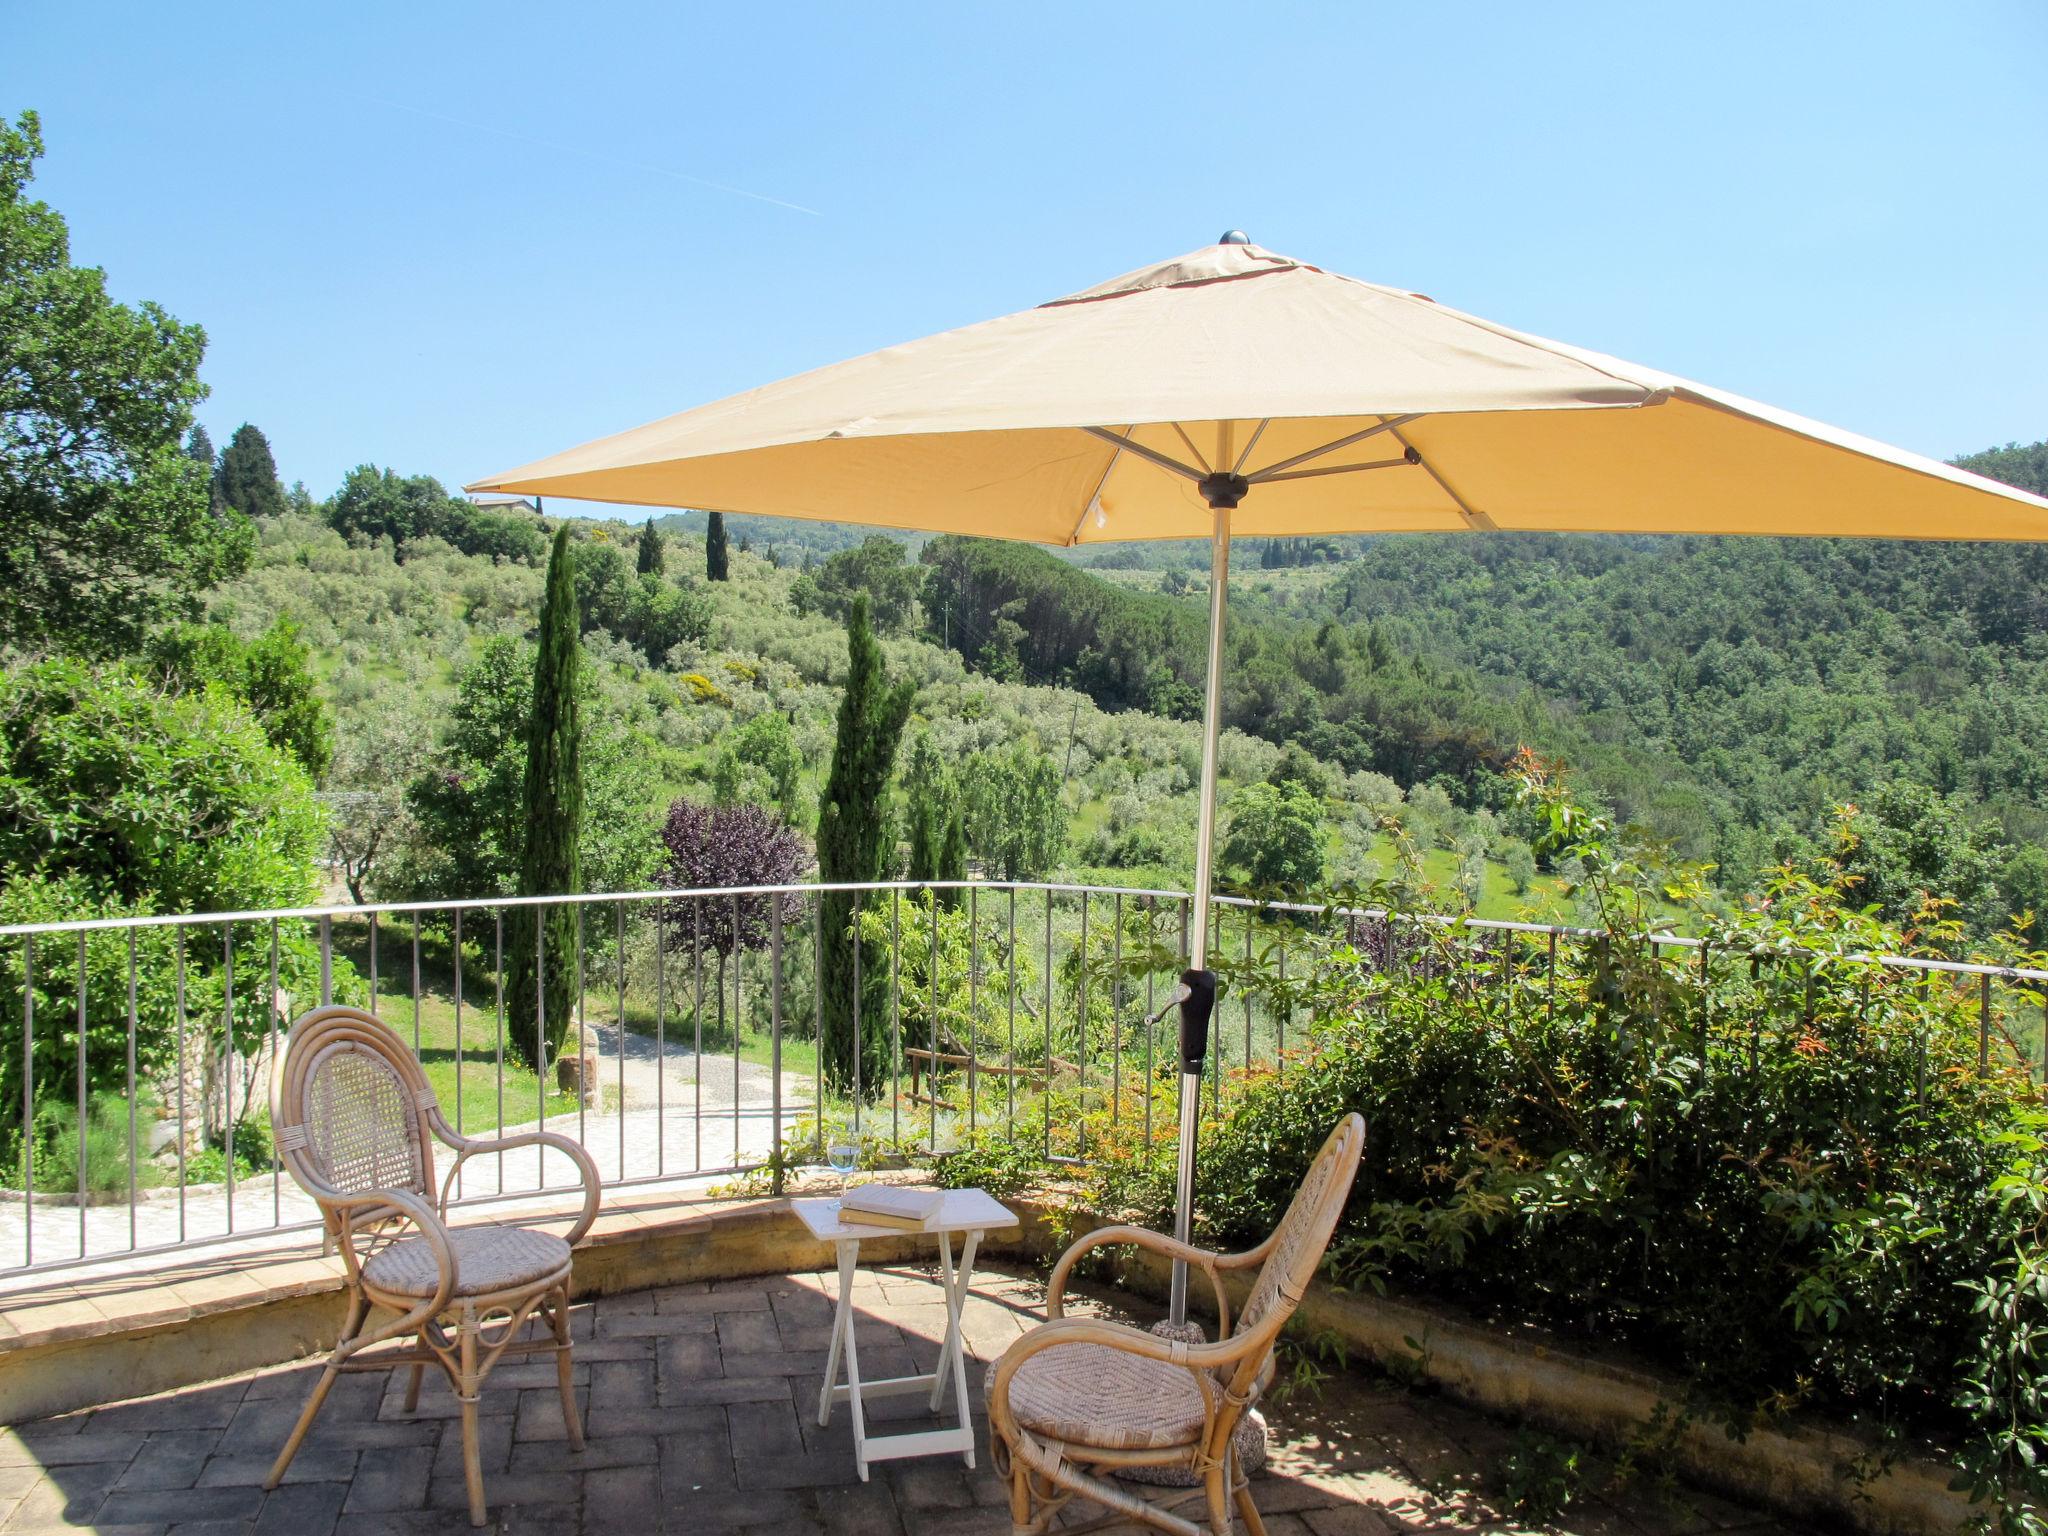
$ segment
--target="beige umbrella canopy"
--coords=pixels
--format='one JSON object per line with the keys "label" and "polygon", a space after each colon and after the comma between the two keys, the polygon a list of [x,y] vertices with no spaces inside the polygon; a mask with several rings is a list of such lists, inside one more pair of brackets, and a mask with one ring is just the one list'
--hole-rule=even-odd
{"label": "beige umbrella canopy", "polygon": [[[1395,531],[1538,530],[2048,540],[2048,501],[1894,448],[1652,369],[1511,330],[1403,290],[1359,282],[1257,247],[1233,231],[1219,243],[1033,309],[832,365],[608,437],[475,483],[468,489],[719,510],[949,532],[1052,544],[1207,537],[1212,541],[1208,679],[1193,910],[1206,913],[1211,892],[1222,631],[1230,538]],[[1206,969],[1207,922],[1195,922],[1183,1006],[1177,1237],[1189,1235],[1199,1083],[1215,979]],[[1185,1268],[1176,1264],[1173,1317],[1184,1317]]]}
{"label": "beige umbrella canopy", "polygon": [[1219,469],[1248,480],[1232,531],[1254,536],[1480,528],[2019,539],[2048,538],[2048,503],[1938,463],[1649,368],[1506,329],[1408,292],[1349,279],[1248,244],[1217,244],[1037,308],[872,353],[691,410],[482,480],[470,488],[874,524],[1057,544],[1211,536],[1213,516],[1198,482]]}

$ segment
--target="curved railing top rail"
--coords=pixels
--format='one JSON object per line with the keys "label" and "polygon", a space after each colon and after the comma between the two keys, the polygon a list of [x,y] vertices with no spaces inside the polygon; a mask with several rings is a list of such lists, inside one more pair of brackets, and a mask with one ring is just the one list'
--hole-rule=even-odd
{"label": "curved railing top rail", "polygon": [[[1034,881],[951,880],[947,881],[817,882],[441,900],[249,910],[194,914],[159,914],[0,925],[0,939],[113,930],[279,921],[357,919],[373,915],[515,909],[523,907],[734,897],[961,889],[1136,897],[1179,902],[1192,902],[1192,893],[1183,890]],[[1382,921],[1564,939],[1597,938],[1603,930],[1590,927],[1258,898],[1217,894],[1211,904],[1234,909]],[[2048,982],[2048,970],[1983,962],[1857,952],[1832,958],[1901,969],[1991,978],[2011,982]],[[1709,941],[1661,930],[1643,936],[1662,947],[1698,948]]]}

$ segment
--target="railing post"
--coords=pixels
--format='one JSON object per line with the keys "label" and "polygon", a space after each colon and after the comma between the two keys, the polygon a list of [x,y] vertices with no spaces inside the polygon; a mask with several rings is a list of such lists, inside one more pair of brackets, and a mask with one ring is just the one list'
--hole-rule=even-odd
{"label": "railing post", "polygon": [[333,974],[332,917],[324,914],[319,919],[318,929],[320,960],[320,1002],[323,1007],[333,1004]]}
{"label": "railing post", "polygon": [[783,922],[781,896],[771,897],[770,955],[772,972],[770,1004],[771,1026],[771,1191],[778,1198],[784,1193],[785,1177],[781,1152],[782,1082]]}

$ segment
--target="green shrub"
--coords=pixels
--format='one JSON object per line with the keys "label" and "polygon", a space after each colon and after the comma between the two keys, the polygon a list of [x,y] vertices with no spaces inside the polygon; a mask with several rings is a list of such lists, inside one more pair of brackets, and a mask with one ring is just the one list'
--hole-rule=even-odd
{"label": "green shrub", "polygon": [[[1290,1001],[1316,1019],[1308,1046],[1283,1064],[1235,1076],[1203,1132],[1196,1214],[1209,1242],[1242,1247],[1269,1233],[1328,1129],[1344,1111],[1362,1111],[1370,1128],[1365,1160],[1328,1264],[1339,1285],[1400,1289],[1627,1345],[1688,1381],[1692,1403],[1740,1433],[1752,1422],[1808,1405],[1889,1435],[1911,1429],[1962,1442],[1964,1479],[2009,1532],[2041,1529],[2025,1504],[2048,1493],[2048,1391],[2037,1363],[2048,1346],[2048,1124],[2025,1072],[2002,1047],[1981,1065],[1977,982],[1879,965],[1867,956],[1951,945],[1959,935],[1939,905],[1903,934],[1850,904],[1853,881],[1782,872],[1762,904],[1728,918],[1705,910],[1699,871],[1669,870],[1612,825],[1578,806],[1538,765],[1525,764],[1524,806],[1548,832],[1542,851],[1603,923],[1591,938],[1560,945],[1554,977],[1540,938],[1511,952],[1459,925],[1402,927],[1398,962],[1383,930],[1310,926],[1290,939],[1301,955]],[[1099,1124],[1094,1197],[1163,1222],[1172,1202],[1170,1151],[1134,1144],[1126,1109],[1123,1135]],[[1532,1446],[1523,1473],[1532,1506],[1555,1502],[1554,1458]],[[1694,925],[1707,950],[1642,937],[1675,909]],[[1271,966],[1228,971],[1225,987],[1276,987]]]}

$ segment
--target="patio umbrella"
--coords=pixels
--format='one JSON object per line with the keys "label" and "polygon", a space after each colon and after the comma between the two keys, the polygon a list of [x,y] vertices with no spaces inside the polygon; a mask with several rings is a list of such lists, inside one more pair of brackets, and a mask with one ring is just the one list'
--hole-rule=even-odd
{"label": "patio umbrella", "polygon": [[[2048,540],[2048,500],[1674,375],[1502,327],[1405,290],[1357,281],[1261,248],[1233,230],[1215,244],[1038,307],[869,354],[698,407],[478,481],[468,489],[848,522],[1057,544],[1202,537],[1211,541],[1207,678],[1190,964],[1184,983],[1176,1237],[1187,1240],[1191,1216],[1199,1079],[1215,982],[1206,965],[1213,854],[1223,626],[1231,535],[1280,536],[1406,531],[1540,530]],[[1184,1317],[1185,1267],[1176,1266],[1172,1316]]]}

